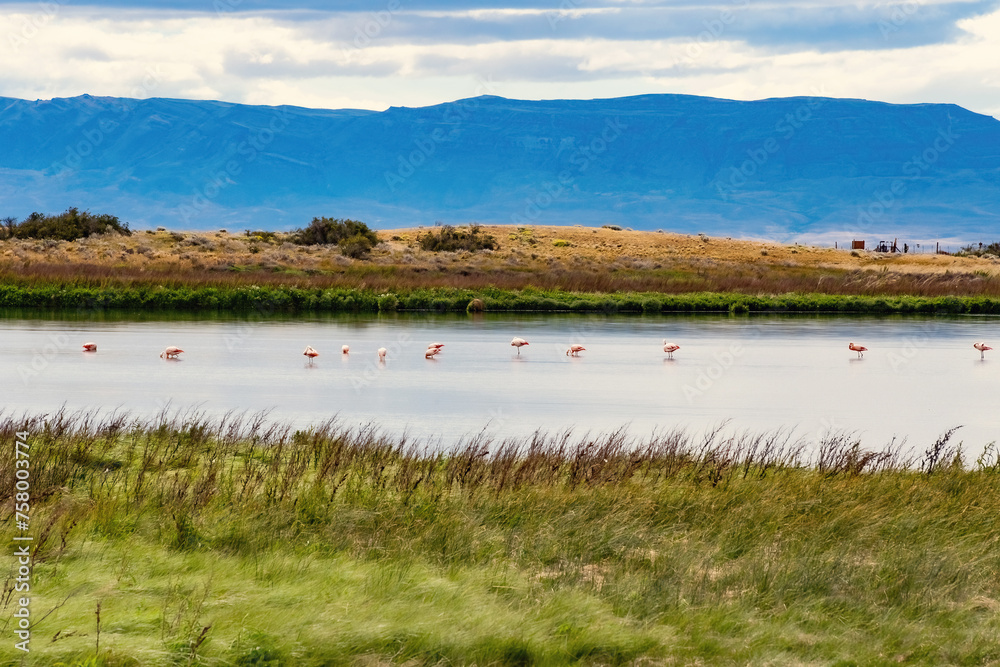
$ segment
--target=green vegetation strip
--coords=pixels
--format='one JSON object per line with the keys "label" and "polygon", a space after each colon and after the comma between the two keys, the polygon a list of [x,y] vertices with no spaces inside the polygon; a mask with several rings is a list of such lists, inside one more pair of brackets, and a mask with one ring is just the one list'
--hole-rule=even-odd
{"label": "green vegetation strip", "polygon": [[[13,453],[16,433],[27,433],[30,452],[32,664],[99,665],[564,664],[993,664],[1000,659],[1000,467],[995,446],[987,446],[977,460],[965,459],[946,435],[910,461],[897,451],[868,451],[848,436],[831,434],[810,452],[786,433],[689,436],[677,431],[639,441],[616,432],[597,438],[542,437],[495,442],[482,435],[444,452],[331,423],[300,431],[253,416],[212,419],[190,414],[140,421],[121,415],[61,414],[0,420],[0,449]],[[12,454],[0,462],[0,498],[12,523],[16,470]],[[22,664],[10,637],[0,645],[0,665]],[[0,604],[9,619],[19,597],[7,594]],[[11,566],[5,589],[12,592],[17,568]]]}
{"label": "green vegetation strip", "polygon": [[155,309],[193,311],[202,310],[275,312],[373,312],[418,311],[457,312],[471,310],[498,312],[530,311],[607,313],[726,312],[945,313],[1000,314],[1000,299],[987,297],[856,296],[808,293],[756,296],[737,293],[587,293],[527,288],[522,290],[433,288],[384,293],[373,290],[345,288],[326,289],[265,286],[228,287],[90,286],[47,284],[8,284],[0,284],[0,307],[24,307],[82,309]]}

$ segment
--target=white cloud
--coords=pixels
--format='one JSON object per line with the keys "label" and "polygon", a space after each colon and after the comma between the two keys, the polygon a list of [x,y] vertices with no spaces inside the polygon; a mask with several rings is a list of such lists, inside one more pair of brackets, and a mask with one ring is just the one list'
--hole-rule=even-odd
{"label": "white cloud", "polygon": [[[565,36],[546,29],[532,39],[490,37],[471,40],[431,34],[409,35],[400,16],[388,15],[360,41],[358,31],[370,23],[374,14],[200,13],[142,10],[106,10],[55,5],[47,14],[39,5],[12,8],[0,15],[0,95],[32,99],[83,94],[116,96],[210,98],[244,103],[382,109],[392,105],[421,106],[479,94],[484,78],[495,82],[490,92],[510,97],[537,98],[572,97],[587,98],[665,92],[748,99],[818,94],[899,102],[953,102],[979,112],[1000,116],[1000,77],[995,68],[1000,11],[956,22],[962,36],[952,41],[873,50],[791,47],[786,40],[779,48],[746,39],[734,21],[716,34],[634,39],[609,36]],[[546,9],[438,12],[443,17],[487,24],[532,17],[544,23]],[[801,8],[858,5],[840,1],[795,5]],[[721,3],[719,8],[702,8],[707,20],[733,3]],[[911,15],[935,4],[932,0],[912,0],[918,4]],[[570,19],[593,19],[593,10],[582,11]],[[896,27],[900,33],[912,27],[906,18]],[[428,20],[427,11],[406,16]],[[748,4],[746,12],[762,8]],[[874,23],[865,29],[879,33]]]}

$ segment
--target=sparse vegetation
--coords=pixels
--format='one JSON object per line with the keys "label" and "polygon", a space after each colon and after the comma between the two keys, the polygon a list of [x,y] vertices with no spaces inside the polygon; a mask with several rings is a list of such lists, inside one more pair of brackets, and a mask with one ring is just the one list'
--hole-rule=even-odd
{"label": "sparse vegetation", "polygon": [[[77,307],[74,297],[109,308],[247,308],[247,294],[271,293],[282,310],[371,309],[369,293],[397,295],[400,309],[434,309],[427,304],[449,302],[462,311],[472,298],[481,298],[490,310],[549,310],[645,312],[728,310],[732,303],[745,303],[750,311],[995,313],[1000,299],[1000,271],[982,259],[915,254],[886,257],[862,253],[856,259],[841,251],[737,241],[701,242],[700,237],[584,228],[519,227],[485,228],[477,235],[493,237],[498,247],[494,251],[440,253],[419,248],[427,230],[399,230],[366,253],[374,231],[356,246],[345,236],[338,244],[295,245],[286,233],[250,232],[250,236],[169,232],[125,236],[102,234],[71,241],[20,239],[0,240],[0,284],[7,305],[34,307]],[[357,290],[350,299],[328,296]]]}
{"label": "sparse vegetation", "polygon": [[[315,665],[365,663],[536,664],[987,664],[1000,659],[996,610],[1000,598],[999,467],[991,445],[972,463],[945,435],[927,451],[869,450],[850,434],[832,433],[811,444],[779,431],[764,434],[713,432],[697,438],[678,430],[639,440],[620,432],[585,438],[540,435],[520,441],[477,436],[444,451],[329,422],[302,431],[256,416],[163,415],[153,420],[61,413],[48,417],[7,417],[0,421],[0,447],[13,452],[15,433],[27,431],[32,453],[33,663],[126,664]],[[9,508],[15,480],[13,456],[0,461],[0,498]],[[8,640],[0,648],[2,664],[17,664],[21,657]],[[8,614],[15,603],[6,595],[0,605]]]}
{"label": "sparse vegetation", "polygon": [[995,242],[988,244],[979,243],[977,244],[970,244],[961,248],[955,255],[967,257],[978,257],[991,256],[995,258],[1000,258],[1000,242]]}
{"label": "sparse vegetation", "polygon": [[249,230],[245,230],[245,236],[252,241],[271,243],[275,243],[279,240],[277,232],[260,230],[253,231]]}
{"label": "sparse vegetation", "polygon": [[482,228],[478,225],[471,225],[467,229],[454,227],[449,225],[443,225],[435,231],[429,231],[425,234],[418,237],[418,242],[421,249],[433,252],[448,251],[452,252],[459,251],[466,251],[475,252],[481,250],[495,250],[498,246],[496,239],[491,235],[483,233]]}
{"label": "sparse vegetation", "polygon": [[25,220],[18,222],[17,218],[9,216],[3,219],[3,225],[0,229],[1,238],[35,239],[71,241],[99,234],[117,234],[127,236],[132,235],[128,223],[122,223],[116,216],[105,214],[93,214],[88,211],[81,212],[78,208],[72,207],[63,213],[56,215],[47,215],[37,212],[30,214]]}

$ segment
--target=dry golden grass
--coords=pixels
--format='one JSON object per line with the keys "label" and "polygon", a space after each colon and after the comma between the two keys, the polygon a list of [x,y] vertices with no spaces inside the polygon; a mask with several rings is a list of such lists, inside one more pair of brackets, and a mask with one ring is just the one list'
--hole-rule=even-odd
{"label": "dry golden grass", "polygon": [[214,284],[256,283],[384,288],[429,287],[496,287],[514,289],[530,286],[579,291],[737,291],[749,293],[820,292],[853,294],[1000,295],[1000,264],[999,260],[928,254],[893,255],[702,236],[570,226],[482,226],[483,233],[494,235],[500,246],[496,251],[437,253],[421,250],[416,238],[434,228],[380,230],[380,243],[368,259],[356,260],[342,256],[335,246],[296,246],[280,233],[273,239],[222,232],[138,232],[131,237],[101,236],[70,242],[19,240],[0,241],[0,271],[5,279],[91,280],[95,282]]}

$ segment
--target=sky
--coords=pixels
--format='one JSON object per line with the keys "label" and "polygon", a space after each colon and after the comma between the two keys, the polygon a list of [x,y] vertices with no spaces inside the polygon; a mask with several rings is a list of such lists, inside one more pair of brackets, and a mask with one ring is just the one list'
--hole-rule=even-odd
{"label": "sky", "polygon": [[141,0],[0,2],[0,96],[37,100],[80,95],[206,99],[252,104],[383,110],[391,106],[424,106],[487,94],[519,99],[602,98],[653,93],[679,93],[745,100],[806,95],[870,99],[895,103],[954,103],[981,114],[1000,115],[1000,0],[907,0],[887,2],[836,0],[724,0],[713,5],[686,0],[479,0],[468,2],[389,0],[340,2],[256,0],[187,0],[155,3]]}

